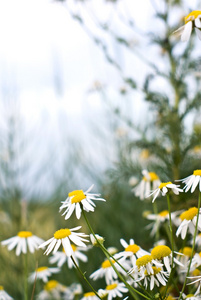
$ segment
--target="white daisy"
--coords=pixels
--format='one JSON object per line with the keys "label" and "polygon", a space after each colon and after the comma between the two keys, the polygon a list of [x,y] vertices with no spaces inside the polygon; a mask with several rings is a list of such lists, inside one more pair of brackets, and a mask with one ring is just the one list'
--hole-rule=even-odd
{"label": "white daisy", "polygon": [[17,236],[13,237],[10,238],[1,242],[1,243],[3,246],[8,245],[8,249],[9,251],[15,248],[16,246],[16,255],[19,256],[21,252],[25,254],[27,253],[27,250],[28,248],[31,253],[34,253],[35,249],[38,249],[38,247],[42,242],[43,244],[44,240],[32,234],[32,232],[28,231],[22,231],[18,232]]}
{"label": "white daisy", "polygon": [[0,300],[12,300],[14,299],[10,296],[9,295],[4,289],[2,285],[0,285]]}
{"label": "white daisy", "polygon": [[145,289],[147,289],[149,285],[150,290],[154,290],[153,289],[155,285],[158,287],[159,287],[161,283],[161,285],[166,286],[167,279],[169,275],[169,273],[164,271],[160,268],[156,267],[153,267],[154,274],[148,274],[146,270],[144,276],[137,281],[143,281],[143,286],[144,284]]}
{"label": "white daisy", "polygon": [[99,299],[94,292],[86,292],[88,293],[84,293],[83,298],[82,296],[81,300],[99,300]]}
{"label": "white daisy", "polygon": [[[71,268],[75,267],[73,262],[71,258],[70,257],[66,255],[64,248],[63,251],[57,251],[51,258],[50,256],[49,262],[52,264],[57,263],[57,266],[60,268],[66,261],[68,266],[71,270]],[[82,251],[87,251],[88,249],[88,247],[82,248],[84,247],[76,247],[75,245],[71,244],[72,250],[73,250],[73,254],[72,255],[77,265],[79,265],[79,260],[84,261],[82,262],[87,262],[88,259],[86,255],[81,252]]]}
{"label": "white daisy", "polygon": [[135,245],[134,239],[130,239],[129,244],[123,239],[120,239],[120,242],[123,247],[124,247],[124,251],[120,252],[114,256],[118,258],[122,257],[125,258],[129,258],[133,266],[136,264],[136,259],[144,255],[149,254],[148,252],[144,250],[139,246],[136,243]]}
{"label": "white daisy", "polygon": [[93,185],[85,192],[82,191],[84,190],[75,190],[69,193],[67,199],[63,202],[59,209],[60,212],[64,209],[65,209],[63,213],[62,212],[62,216],[65,215],[65,220],[69,219],[75,209],[75,213],[78,220],[81,216],[82,207],[87,212],[91,211],[93,212],[96,205],[93,201],[96,200],[102,201],[106,201],[105,199],[98,197],[101,195],[99,194],[95,194],[89,193],[93,187]]}
{"label": "white daisy", "polygon": [[99,243],[102,244],[104,243],[105,239],[101,236],[97,234],[95,234],[95,238],[93,234],[90,234],[90,239],[93,246],[98,246],[99,248]]}
{"label": "white daisy", "polygon": [[[176,232],[176,236],[179,236],[181,233],[181,238],[184,239],[185,239],[188,230],[193,235],[195,231],[195,227],[197,219],[198,212],[198,208],[197,207],[193,207],[183,212],[180,216],[181,221],[182,221],[178,228]],[[200,216],[201,212],[201,208],[199,211],[198,228],[200,231],[201,229],[201,218]]]}
{"label": "white daisy", "polygon": [[40,300],[47,300],[51,299],[60,300],[61,298],[61,293],[64,293],[66,289],[66,287],[58,282],[59,281],[53,280],[49,280],[45,285],[43,290],[38,294],[37,299]]}
{"label": "white daisy", "polygon": [[142,171],[143,177],[140,183],[134,188],[132,190],[136,196],[140,198],[140,200],[144,200],[149,193],[150,195],[151,189],[155,189],[159,186],[161,182],[157,174],[153,172],[149,172],[146,170],[144,170]]}
{"label": "white daisy", "polygon": [[195,28],[195,30],[197,34],[199,39],[201,40],[201,30],[200,32],[201,26],[201,11],[197,10],[195,11],[193,11],[185,17],[185,25],[181,27],[174,32],[172,33],[175,35],[181,36],[181,40],[184,41],[188,41],[189,39],[193,28]]}
{"label": "white daisy", "polygon": [[180,180],[181,181],[185,184],[184,191],[187,192],[191,187],[191,192],[192,194],[199,183],[199,190],[201,193],[201,170],[194,170],[193,175],[191,175],[185,178]]}
{"label": "white daisy", "polygon": [[181,249],[180,248],[178,255],[176,257],[180,262],[183,266],[178,265],[177,269],[178,273],[178,277],[180,282],[184,282],[189,264],[189,260],[191,256],[192,250],[192,248],[190,247],[185,247]]}
{"label": "white daisy", "polygon": [[[146,217],[149,220],[153,220],[154,222],[145,227],[148,229],[152,228],[151,229],[151,236],[154,236],[159,228],[168,220],[169,220],[169,212],[168,210],[164,210],[157,214],[146,214],[145,218]],[[176,224],[175,225],[179,223],[177,216],[182,211],[179,211],[171,213],[171,217],[172,223]]]}
{"label": "white daisy", "polygon": [[128,289],[126,288],[124,283],[120,283],[117,281],[112,282],[110,285],[108,285],[106,286],[105,291],[107,294],[107,298],[108,300],[112,300],[114,298],[119,297],[119,298],[123,296],[123,293],[127,293],[128,291]]}
{"label": "white daisy", "polygon": [[145,273],[149,274],[147,275],[154,274],[154,267],[156,267],[160,268],[164,265],[154,260],[151,254],[148,254],[141,257],[136,260],[136,266],[133,267],[129,272],[129,274],[133,276],[134,275],[135,280],[136,278],[136,272],[138,277],[143,278],[145,275]]}
{"label": "white daisy", "polygon": [[30,282],[34,282],[36,278],[37,279],[42,279],[43,282],[47,282],[48,280],[48,276],[49,278],[52,274],[60,272],[60,269],[58,268],[49,268],[45,266],[41,267],[40,267],[35,270],[35,272],[31,273],[30,277],[29,275],[29,280]]}
{"label": "white daisy", "polygon": [[155,194],[153,199],[152,202],[153,203],[157,197],[158,197],[161,192],[162,196],[164,196],[170,191],[168,190],[172,190],[174,194],[178,195],[180,193],[178,192],[183,192],[183,190],[179,188],[179,185],[176,185],[171,182],[167,182],[165,183],[161,183],[156,190],[152,191],[150,195],[148,195],[148,197],[154,194]]}
{"label": "white daisy", "polygon": [[73,255],[73,250],[70,241],[72,241],[75,245],[83,247],[87,247],[84,242],[88,242],[89,241],[83,237],[85,237],[89,236],[83,233],[75,233],[74,231],[80,230],[81,226],[79,226],[71,229],[65,228],[67,229],[61,229],[55,232],[53,237],[40,245],[39,248],[42,248],[48,245],[49,245],[44,253],[44,254],[48,255],[53,249],[53,254],[55,254],[58,250],[61,245],[62,245],[64,249],[67,256],[69,256]]}
{"label": "white daisy", "polygon": [[[106,283],[107,285],[111,284],[114,280],[118,278],[118,276],[114,270],[109,260],[105,260],[102,264],[100,269],[97,270],[90,275],[90,279],[91,278],[94,280],[105,277]],[[126,276],[128,274],[113,260],[111,260],[112,263],[120,273]],[[126,259],[118,259],[119,263],[125,268],[123,269],[129,270],[130,266],[125,260]]]}
{"label": "white daisy", "polygon": [[[159,245],[155,247],[154,247],[151,252],[151,255],[154,260],[160,263],[163,263],[165,266],[169,274],[171,271],[172,256],[172,252],[171,250],[168,246],[164,245]],[[183,267],[183,264],[178,260],[174,257],[173,260],[173,262],[182,267]]]}

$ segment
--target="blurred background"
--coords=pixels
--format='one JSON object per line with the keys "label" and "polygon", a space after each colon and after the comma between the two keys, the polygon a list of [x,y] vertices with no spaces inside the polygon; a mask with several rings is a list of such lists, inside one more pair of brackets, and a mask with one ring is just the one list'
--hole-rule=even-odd
{"label": "blurred background", "polygon": [[[201,7],[201,1],[161,0],[71,0],[65,1],[33,0],[1,0],[0,5],[0,204],[1,223],[0,240],[16,235],[19,230],[30,230],[42,238],[49,239],[56,230],[65,226],[69,228],[78,224],[75,218],[65,221],[61,215],[55,213],[70,191],[77,189],[87,190],[94,183],[93,191],[100,193],[108,202],[98,203],[95,213],[89,213],[89,218],[96,232],[106,238],[105,247],[114,246],[121,249],[120,238],[127,240],[134,238],[137,244],[148,249],[153,241],[145,227],[149,223],[141,216],[144,210],[152,211],[150,200],[140,201],[131,190],[141,181],[143,168],[156,172],[163,182],[186,177],[194,168],[200,168],[198,164],[201,154],[200,91],[200,41],[194,35],[189,43],[182,43],[180,39],[171,35],[174,30],[183,25],[184,15]],[[14,254],[7,253],[6,249],[0,248],[1,275],[0,280],[16,299],[20,299],[23,287],[14,279],[21,275],[21,267]],[[93,263],[88,263],[88,275],[98,267],[104,258],[101,254]],[[176,199],[172,206],[181,208],[180,202]],[[160,201],[159,209],[166,209],[166,203]],[[182,205],[187,205],[188,199],[182,196]],[[81,218],[83,233],[88,230]],[[42,256],[41,260],[48,260]]]}

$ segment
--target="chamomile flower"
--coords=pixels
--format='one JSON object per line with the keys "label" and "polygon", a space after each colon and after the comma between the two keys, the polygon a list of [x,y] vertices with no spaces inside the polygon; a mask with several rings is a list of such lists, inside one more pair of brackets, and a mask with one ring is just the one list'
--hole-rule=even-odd
{"label": "chamomile flower", "polygon": [[65,209],[63,213],[62,212],[62,216],[65,215],[65,220],[69,219],[73,212],[75,211],[75,212],[77,219],[80,219],[82,210],[82,208],[87,212],[91,211],[93,212],[96,205],[93,201],[96,200],[103,201],[107,201],[104,199],[99,197],[100,195],[101,194],[97,194],[89,193],[93,187],[93,185],[85,192],[82,190],[75,190],[69,193],[67,199],[63,202],[59,209],[60,212],[64,209]]}
{"label": "chamomile flower", "polygon": [[170,191],[168,190],[172,190],[174,194],[178,195],[180,193],[178,192],[183,192],[183,190],[179,188],[179,185],[176,185],[171,182],[167,182],[165,183],[161,183],[158,187],[158,188],[151,192],[151,193],[148,197],[154,194],[155,194],[153,199],[152,202],[153,203],[157,197],[158,197],[161,192],[162,196],[164,196]]}
{"label": "chamomile flower", "polygon": [[88,293],[84,293],[83,298],[82,296],[81,300],[99,300],[99,299],[94,292],[86,292]]}
{"label": "chamomile flower", "polygon": [[34,283],[35,279],[40,279],[44,282],[47,282],[48,280],[48,276],[49,278],[52,274],[60,272],[60,269],[58,268],[49,268],[45,266],[41,267],[40,267],[35,270],[35,272],[33,272],[29,277],[29,281]]}
{"label": "chamomile flower", "polygon": [[38,249],[38,247],[42,242],[43,244],[44,240],[32,234],[32,232],[28,231],[19,231],[17,235],[1,242],[1,243],[3,246],[7,245],[9,251],[15,248],[16,246],[16,255],[19,256],[21,252],[25,254],[26,254],[28,249],[32,253],[34,253],[35,249]]}
{"label": "chamomile flower", "polygon": [[[66,255],[64,248],[63,251],[57,251],[51,258],[50,256],[49,262],[52,264],[57,263],[57,266],[60,268],[66,261],[69,269],[75,267],[73,262],[71,258],[70,257]],[[81,252],[82,251],[87,251],[88,249],[88,247],[82,248],[84,247],[76,247],[75,245],[71,244],[72,250],[73,250],[73,254],[72,255],[77,265],[79,265],[79,260],[84,261],[82,262],[87,262],[88,259],[86,255]]]}
{"label": "chamomile flower", "polygon": [[201,170],[197,169],[199,170],[194,170],[193,175],[191,175],[179,181],[181,181],[185,184],[184,189],[185,193],[186,192],[190,189],[191,189],[191,193],[193,193],[197,186],[199,185],[199,190],[201,193]]}
{"label": "chamomile flower", "polygon": [[0,285],[0,300],[12,300],[14,299],[10,296],[9,295],[4,289],[2,285]]}
{"label": "chamomile flower", "polygon": [[[151,252],[151,255],[155,261],[159,262],[164,264],[169,274],[171,271],[172,256],[172,252],[171,250],[168,246],[164,245],[159,245],[155,247],[154,247]],[[183,264],[178,260],[174,257],[173,260],[173,262],[183,267]]]}
{"label": "chamomile flower", "polygon": [[132,190],[136,196],[140,198],[140,200],[144,200],[149,193],[150,195],[151,189],[155,189],[159,186],[161,182],[157,174],[153,172],[149,172],[146,170],[144,170],[142,171],[143,177],[140,183]]}
{"label": "chamomile flower", "polygon": [[[107,285],[111,284],[114,280],[116,280],[118,276],[117,275],[112,266],[109,260],[105,260],[102,264],[100,269],[97,270],[90,275],[90,278],[94,280],[105,277],[106,283]],[[111,260],[112,263],[120,273],[126,276],[128,274],[113,260]],[[118,262],[125,268],[123,269],[129,270],[130,266],[125,260],[126,259],[119,259]]]}
{"label": "chamomile flower", "polygon": [[80,230],[81,226],[79,226],[71,229],[65,228],[67,229],[61,229],[55,232],[53,237],[43,243],[38,248],[42,248],[48,245],[49,245],[44,253],[44,254],[48,255],[53,249],[53,254],[55,254],[58,250],[61,245],[62,245],[64,249],[67,256],[69,256],[73,255],[73,249],[70,242],[71,240],[75,245],[83,247],[87,247],[85,243],[83,242],[87,242],[89,241],[83,237],[87,237],[87,235],[83,233],[75,233],[74,231]]}
{"label": "chamomile flower", "polygon": [[167,279],[169,275],[169,273],[162,270],[161,268],[157,267],[153,267],[154,274],[148,274],[148,273],[146,270],[145,273],[138,281],[143,281],[143,284],[146,290],[147,289],[149,285],[150,290],[154,290],[153,289],[155,285],[158,287],[161,285],[166,286]]}
{"label": "chamomile flower", "polygon": [[123,239],[120,239],[120,242],[123,247],[124,247],[124,251],[118,253],[115,257],[120,258],[118,257],[129,258],[133,266],[137,263],[136,262],[137,258],[138,258],[144,255],[149,254],[148,252],[144,250],[139,246],[136,243],[135,245],[134,239],[130,239],[129,244]]}
{"label": "chamomile flower", "polygon": [[[197,207],[193,207],[183,212],[180,216],[181,221],[182,221],[178,228],[176,232],[176,236],[179,236],[181,233],[181,238],[184,239],[185,239],[188,229],[189,231],[193,236],[195,230],[196,220],[197,222],[198,209]],[[199,211],[198,228],[200,231],[201,229],[201,218],[200,216],[201,212],[201,208]]]}
{"label": "chamomile flower", "polygon": [[[147,214],[146,217],[149,220],[153,220],[154,222],[150,224],[146,227],[147,229],[151,228],[151,236],[154,236],[156,233],[159,227],[163,225],[168,219],[169,221],[169,212],[168,210],[164,210],[157,214]],[[177,216],[179,212],[173,212],[172,214],[171,212],[171,217],[172,223],[177,224],[178,224],[178,220]]]}
{"label": "chamomile flower", "polygon": [[124,292],[125,293],[128,292],[128,289],[126,288],[124,283],[120,283],[117,281],[112,282],[110,285],[108,285],[106,286],[105,291],[107,295],[107,299],[109,300],[113,300],[111,299],[118,297],[122,297]]}
{"label": "chamomile flower", "polygon": [[200,32],[201,26],[201,11],[197,10],[195,11],[193,11],[186,16],[185,19],[185,25],[176,30],[173,34],[180,36],[182,41],[188,41],[189,39],[193,28],[195,28],[195,30],[200,40],[201,40],[201,30]]}
{"label": "chamomile flower", "polygon": [[[149,274],[147,275],[154,274],[154,267],[158,267],[160,268],[164,265],[154,260],[151,254],[149,254],[141,257],[136,260],[136,266],[132,268],[129,272],[129,274],[131,274],[136,273],[136,269],[139,277],[140,276],[142,279],[145,275],[145,273]],[[134,277],[136,278],[135,275]]]}
{"label": "chamomile flower", "polygon": [[58,281],[54,280],[50,280],[45,284],[44,288],[38,295],[37,299],[40,300],[47,300],[51,299],[60,300],[61,298],[61,293],[65,292],[66,288],[66,287],[59,283]]}

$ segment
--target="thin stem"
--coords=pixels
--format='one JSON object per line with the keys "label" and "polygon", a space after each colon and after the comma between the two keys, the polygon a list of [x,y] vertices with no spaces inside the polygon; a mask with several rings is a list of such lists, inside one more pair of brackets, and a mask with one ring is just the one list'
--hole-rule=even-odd
{"label": "thin stem", "polygon": [[28,253],[25,253],[24,256],[24,300],[28,300],[28,284],[27,280],[28,274]]}
{"label": "thin stem", "polygon": [[136,294],[136,293],[145,298],[149,300],[150,300],[150,298],[146,296],[128,284],[121,274],[119,272],[112,262],[111,257],[127,274],[127,270],[125,270],[123,266],[110,254],[104,246],[100,243],[95,234],[89,222],[83,209],[82,208],[82,212],[83,214],[88,227],[91,232],[97,243],[104,253],[109,261],[112,267],[118,276],[128,289],[131,294],[132,295],[134,299],[138,299],[138,297]]}
{"label": "thin stem", "polygon": [[188,275],[189,277],[190,269],[191,265],[194,251],[195,246],[195,242],[197,233],[198,225],[199,217],[199,213],[201,202],[201,192],[199,192],[198,207],[198,212],[196,221],[195,230],[193,238],[193,243],[192,248],[191,255],[189,263],[187,272],[186,276],[181,292],[178,300],[180,300],[184,291],[186,285],[187,279]]}
{"label": "thin stem", "polygon": [[80,268],[74,259],[72,255],[70,257],[72,260],[75,266],[81,275],[87,283],[98,298],[101,299],[101,298],[91,284],[88,280],[85,275]]}
{"label": "thin stem", "polygon": [[[159,239],[159,222],[157,218],[156,221],[156,233],[155,237],[156,243]],[[154,213],[157,217],[158,214],[157,201],[154,201],[153,206]]]}

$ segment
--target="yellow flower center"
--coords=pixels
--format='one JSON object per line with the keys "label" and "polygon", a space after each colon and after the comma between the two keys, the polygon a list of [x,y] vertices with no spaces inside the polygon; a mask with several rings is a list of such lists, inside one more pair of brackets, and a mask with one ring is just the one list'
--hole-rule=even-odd
{"label": "yellow flower center", "polygon": [[189,257],[190,257],[192,252],[192,248],[190,247],[185,247],[178,252],[180,252]]}
{"label": "yellow flower center", "polygon": [[[111,264],[109,260],[106,260],[102,263],[101,267],[105,269],[106,268],[112,267],[111,266]],[[113,259],[112,261],[113,265],[115,262]]]}
{"label": "yellow flower center", "polygon": [[162,188],[167,186],[168,184],[172,184],[172,182],[165,182],[167,183],[162,183],[159,185],[159,189],[163,189]]}
{"label": "yellow flower center", "polygon": [[180,216],[180,218],[183,222],[184,219],[188,220],[192,220],[198,213],[198,208],[194,207],[193,207],[189,209],[188,210],[183,212]]}
{"label": "yellow flower center", "polygon": [[74,244],[71,244],[72,249],[74,252],[78,249],[77,248]]}
{"label": "yellow flower center", "polygon": [[161,260],[165,257],[169,256],[171,253],[171,249],[167,246],[163,245],[159,245],[155,247],[154,247],[151,252],[151,254],[154,259]]}
{"label": "yellow flower center", "polygon": [[157,174],[153,172],[150,172],[148,173],[150,178],[149,180],[144,176],[143,179],[145,181],[150,181],[153,182],[155,180],[159,180],[159,178]]}
{"label": "yellow flower center", "polygon": [[20,231],[20,233],[19,231],[17,235],[21,238],[27,238],[32,236],[32,233],[29,231]]}
{"label": "yellow flower center", "polygon": [[200,15],[201,15],[201,11],[197,10],[195,11],[193,11],[186,16],[185,19],[185,24],[189,22],[189,21],[193,21],[194,20]]}
{"label": "yellow flower center", "polygon": [[193,297],[195,295],[193,294],[189,294],[185,297],[188,298]]}
{"label": "yellow flower center", "polygon": [[[153,267],[152,268],[154,272],[154,275],[158,274],[161,270],[161,268]],[[144,273],[146,275],[144,276],[149,276],[150,274],[149,275],[146,269]]]}
{"label": "yellow flower center", "polygon": [[151,262],[153,258],[152,257],[151,255],[145,255],[141,257],[136,260],[136,264],[139,270],[140,267],[146,266],[149,262]]}
{"label": "yellow flower center", "polygon": [[194,170],[193,175],[197,176],[201,176],[201,170]]}
{"label": "yellow flower center", "polygon": [[54,234],[54,238],[57,239],[62,239],[71,235],[71,231],[70,230],[66,228],[67,229],[61,229],[55,232]]}
{"label": "yellow flower center", "polygon": [[84,194],[83,190],[76,190],[71,192],[67,195],[70,197],[72,197],[71,200],[72,205],[74,203],[82,202],[81,201],[86,198],[85,194]]}
{"label": "yellow flower center", "polygon": [[117,284],[115,282],[114,284],[108,285],[107,284],[106,290],[112,290],[116,288],[117,286]]}
{"label": "yellow flower center", "polygon": [[90,297],[95,296],[95,293],[93,292],[86,292],[88,293],[84,293],[84,297]]}
{"label": "yellow flower center", "polygon": [[4,290],[3,286],[1,284],[0,286],[0,290]]}
{"label": "yellow flower center", "polygon": [[129,245],[126,249],[125,247],[125,251],[129,252],[133,252],[134,254],[138,252],[140,249],[140,247],[138,245],[134,244],[133,245]]}
{"label": "yellow flower center", "polygon": [[162,217],[166,217],[169,213],[168,210],[164,210],[162,211],[158,214],[158,215]]}
{"label": "yellow flower center", "polygon": [[58,283],[56,280],[51,280],[47,282],[44,288],[46,291],[50,291],[55,288],[57,287]]}
{"label": "yellow flower center", "polygon": [[192,273],[193,276],[200,276],[200,272],[201,273],[199,269],[195,269]]}
{"label": "yellow flower center", "polygon": [[48,267],[47,267],[43,266],[45,267],[40,267],[36,269],[36,272],[41,272],[48,269]]}

